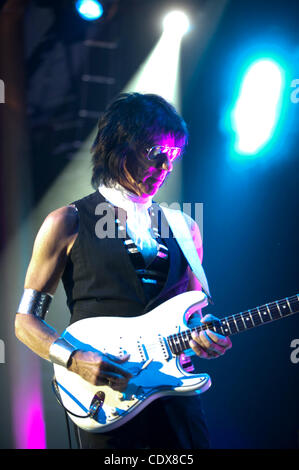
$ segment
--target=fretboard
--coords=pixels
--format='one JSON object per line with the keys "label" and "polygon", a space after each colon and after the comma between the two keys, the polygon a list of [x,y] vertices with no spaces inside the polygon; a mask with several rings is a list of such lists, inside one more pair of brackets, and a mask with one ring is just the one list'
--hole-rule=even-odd
{"label": "fretboard", "polygon": [[190,348],[189,340],[192,339],[191,334],[194,330],[198,332],[208,329],[225,336],[230,336],[271,322],[288,316],[295,313],[299,312],[299,295],[295,295],[290,297],[263,305],[249,310],[225,317],[216,321],[203,324],[195,328],[189,329],[167,337],[167,341],[172,353],[177,355]]}

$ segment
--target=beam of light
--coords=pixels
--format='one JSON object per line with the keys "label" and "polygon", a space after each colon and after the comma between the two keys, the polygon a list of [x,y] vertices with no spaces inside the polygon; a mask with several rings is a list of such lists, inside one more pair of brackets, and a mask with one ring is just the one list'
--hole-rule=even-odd
{"label": "beam of light", "polygon": [[173,104],[178,110],[180,109],[179,84],[179,63],[181,43],[183,35],[187,32],[189,25],[186,15],[181,12],[171,12],[164,18],[163,25],[163,32],[159,41],[148,57],[125,88],[125,91],[133,91],[143,93],[155,93],[160,95]]}
{"label": "beam of light", "polygon": [[100,2],[99,2],[95,0],[79,0],[77,1],[76,2],[76,8],[79,15],[84,19],[88,21],[93,21],[99,19],[103,14],[103,7]]}
{"label": "beam of light", "polygon": [[247,71],[242,82],[239,95],[231,115],[231,123],[235,138],[234,150],[241,155],[257,155],[271,139],[274,133],[279,117],[281,108],[283,84],[283,74],[280,66],[272,60],[268,59],[259,59],[252,64]]}
{"label": "beam of light", "polygon": [[[180,94],[180,54],[182,38],[189,28],[189,22],[187,16],[181,12],[175,11],[170,13],[164,18],[163,25],[163,32],[158,42],[150,54],[137,71],[125,88],[125,92],[153,93],[161,96],[174,105],[176,109],[180,112],[181,105]],[[175,165],[171,176],[159,191],[158,198],[161,201],[170,200],[179,200],[182,193],[182,164],[179,160]]]}

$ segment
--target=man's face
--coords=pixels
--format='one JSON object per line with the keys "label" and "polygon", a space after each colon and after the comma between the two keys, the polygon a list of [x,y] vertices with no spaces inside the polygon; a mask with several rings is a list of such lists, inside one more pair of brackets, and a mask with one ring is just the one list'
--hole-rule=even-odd
{"label": "man's face", "polygon": [[[160,154],[158,149],[154,149],[149,155],[149,152],[145,150],[144,154],[145,164],[145,168],[141,177],[141,179],[138,183],[139,194],[145,197],[155,195],[164,182],[166,177],[172,170],[174,162],[178,157],[176,150],[171,150],[171,148],[176,147],[184,148],[184,141],[176,142],[173,136],[163,136],[155,140],[153,147],[161,146],[162,148]],[[147,155],[154,156],[157,154],[157,158],[149,159]]]}

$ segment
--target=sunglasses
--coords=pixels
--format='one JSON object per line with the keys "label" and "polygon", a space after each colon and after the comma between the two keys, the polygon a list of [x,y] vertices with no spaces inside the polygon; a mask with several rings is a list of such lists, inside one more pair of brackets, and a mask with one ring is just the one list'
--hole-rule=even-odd
{"label": "sunglasses", "polygon": [[176,158],[182,154],[182,148],[178,147],[170,147],[166,145],[162,145],[160,146],[155,146],[151,148],[146,149],[147,153],[147,158],[150,160],[155,160],[164,155],[167,154],[168,157],[170,161],[172,161]]}

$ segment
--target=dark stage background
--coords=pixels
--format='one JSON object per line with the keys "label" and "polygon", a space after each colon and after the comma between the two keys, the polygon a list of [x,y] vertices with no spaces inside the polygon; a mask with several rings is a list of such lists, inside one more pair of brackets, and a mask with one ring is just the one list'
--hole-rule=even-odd
{"label": "dark stage background", "polygon": [[[190,143],[182,164],[182,191],[179,196],[179,202],[203,202],[204,265],[215,303],[205,311],[221,317],[298,293],[298,129],[299,105],[291,101],[291,81],[299,78],[299,6],[297,1],[196,1],[174,2],[161,0],[109,2],[109,11],[101,23],[86,23],[75,14],[70,1],[0,1],[0,78],[5,82],[5,103],[0,103],[1,123],[1,296],[0,337],[5,346],[5,360],[0,363],[1,416],[0,449],[44,445],[36,438],[25,442],[20,433],[29,434],[44,428],[47,448],[68,448],[64,415],[50,389],[51,365],[38,359],[14,338],[13,323],[35,234],[47,213],[56,208],[54,199],[48,207],[40,206],[59,177],[64,173],[94,128],[101,112],[113,97],[122,90],[158,41],[161,33],[160,18],[171,7],[179,5],[191,14],[193,29],[183,40],[181,51],[181,110],[190,130]],[[298,314],[281,321],[232,337],[233,347],[225,356],[213,361],[200,360],[200,367],[212,377],[212,387],[202,398],[214,448],[284,449],[299,448],[298,376],[299,362],[291,361],[291,342],[299,337]],[[288,73],[285,87],[283,119],[276,143],[258,158],[249,161],[230,157],[230,135],[224,131],[223,121],[226,109],[231,104],[242,65],[253,55],[263,51],[281,56]],[[62,331],[69,321],[62,289],[59,289],[48,321]],[[35,418],[25,427],[26,416],[22,411],[40,387],[42,392],[35,400],[43,409],[43,416],[36,410]],[[83,178],[88,180],[89,175],[78,173],[64,183],[75,194]],[[88,148],[79,158],[90,159]],[[96,83],[87,78],[92,74],[100,78]],[[24,234],[19,238],[19,230],[25,225]],[[103,44],[100,48],[92,46],[95,42]],[[29,229],[27,223],[35,215]]]}

